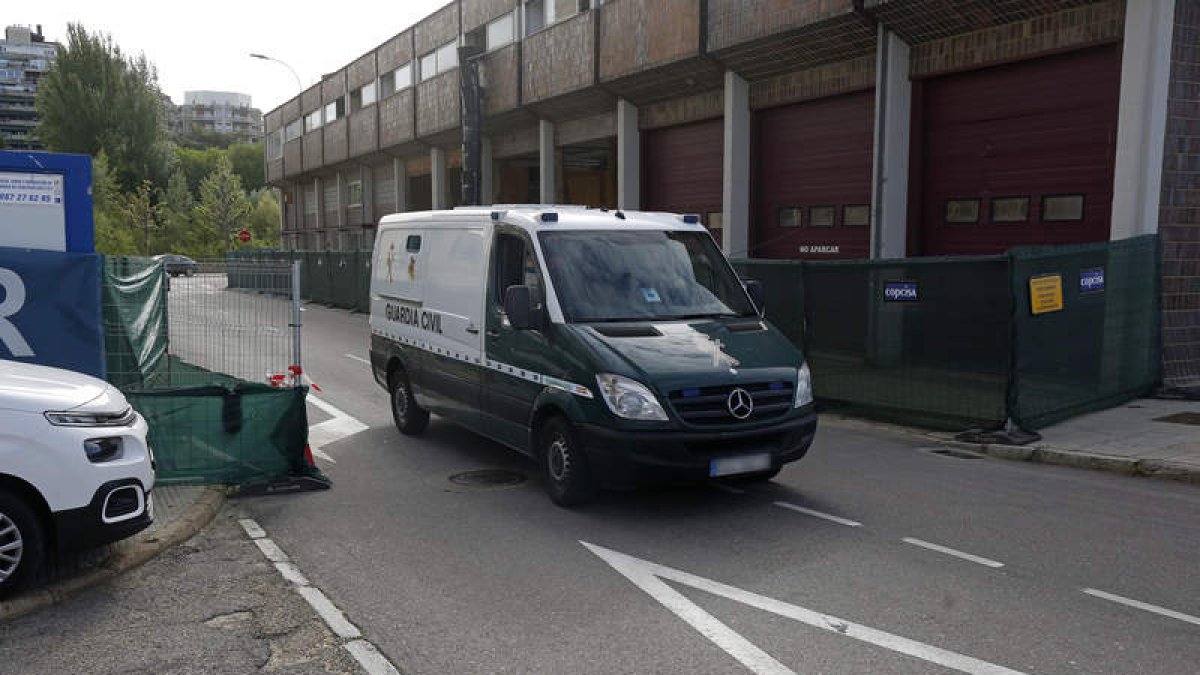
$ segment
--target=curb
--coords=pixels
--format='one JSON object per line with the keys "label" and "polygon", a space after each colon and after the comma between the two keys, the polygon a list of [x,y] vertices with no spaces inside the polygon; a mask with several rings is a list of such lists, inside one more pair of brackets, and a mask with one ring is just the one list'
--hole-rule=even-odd
{"label": "curb", "polygon": [[153,532],[140,534],[130,539],[115,544],[113,554],[99,566],[79,575],[23,593],[14,598],[0,602],[0,623],[64,601],[78,592],[112,579],[147,562],[165,550],[189,539],[211,522],[225,500],[225,487],[208,487],[182,515]]}
{"label": "curb", "polygon": [[821,416],[820,423],[837,428],[875,431],[983,454],[995,458],[1063,466],[1115,473],[1122,475],[1150,478],[1196,484],[1200,484],[1200,467],[1159,459],[1143,459],[1059,448],[1045,443],[1036,443],[1025,446],[968,443],[947,438],[937,432],[930,432],[888,423],[838,416]]}

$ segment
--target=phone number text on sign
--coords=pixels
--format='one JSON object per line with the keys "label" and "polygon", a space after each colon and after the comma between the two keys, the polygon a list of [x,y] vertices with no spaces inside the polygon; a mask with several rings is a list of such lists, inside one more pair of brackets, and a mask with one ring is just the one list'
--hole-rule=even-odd
{"label": "phone number text on sign", "polygon": [[54,207],[62,204],[63,184],[60,176],[40,176],[28,174],[0,174],[0,205],[33,206],[45,206]]}

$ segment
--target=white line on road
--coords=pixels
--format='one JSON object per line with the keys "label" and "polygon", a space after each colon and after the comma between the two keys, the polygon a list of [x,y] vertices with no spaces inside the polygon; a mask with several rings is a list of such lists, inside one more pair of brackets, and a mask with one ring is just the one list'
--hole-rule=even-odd
{"label": "white line on road", "polygon": [[851,527],[861,527],[862,523],[833,515],[810,509],[786,502],[778,501],[773,503],[777,506],[807,515],[837,523]]}
{"label": "white line on road", "polygon": [[1090,588],[1083,588],[1083,592],[1092,596],[1175,619],[1200,626],[1200,617],[1190,615],[1147,603]]}
{"label": "white line on road", "polygon": [[265,531],[252,519],[239,519],[239,523],[243,528],[247,535],[252,539],[258,539],[267,537]]}
{"label": "white line on road", "polygon": [[906,537],[902,539],[903,542],[927,549],[953,556],[979,564],[994,568],[1004,567],[1004,563],[967,553],[954,549],[918,539]]}
{"label": "white line on road", "polygon": [[306,577],[302,574],[297,566],[289,562],[275,562],[275,567],[286,580],[298,586],[307,586],[311,584]]}
{"label": "white line on road", "polygon": [[310,586],[297,586],[296,589],[321,617],[335,634],[344,639],[357,638],[361,637],[361,633],[358,628],[348,621],[344,615],[320,589]]}
{"label": "white line on road", "polygon": [[633,583],[757,675],[795,675],[792,671],[668,585],[664,580],[672,581],[806,624],[815,628],[832,632],[962,672],[978,675],[1024,675],[1015,670],[791,604],[581,541],[581,543]]}
{"label": "white line on road", "polygon": [[267,559],[273,562],[288,562],[289,558],[275,543],[272,539],[264,538],[252,539],[253,543],[257,546]]}
{"label": "white line on road", "polygon": [[356,355],[351,354],[346,354],[342,355],[345,357],[357,361],[361,362],[367,365],[371,365],[371,362],[369,360]]}
{"label": "white line on road", "polygon": [[343,645],[354,657],[369,675],[400,675],[400,673],[371,643],[364,640],[354,640]]}

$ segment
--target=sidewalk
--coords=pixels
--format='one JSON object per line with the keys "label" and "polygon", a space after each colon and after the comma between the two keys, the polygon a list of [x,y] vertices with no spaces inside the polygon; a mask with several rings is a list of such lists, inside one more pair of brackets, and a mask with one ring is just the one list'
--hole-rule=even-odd
{"label": "sidewalk", "polygon": [[113,578],[146,562],[166,549],[189,539],[209,523],[224,501],[224,488],[183,486],[158,486],[153,491],[155,522],[144,531],[128,539],[111,545],[66,556],[47,568],[40,583],[0,602],[0,622],[61,602],[84,589]]}
{"label": "sidewalk", "polygon": [[1024,446],[966,443],[955,440],[955,433],[925,431],[903,426],[870,422],[836,415],[822,415],[822,420],[835,426],[883,428],[906,436],[926,439],[934,443],[970,450],[1001,458],[1071,466],[1131,475],[1170,479],[1200,484],[1200,401],[1139,399],[1111,409],[1078,417],[1039,431],[1043,439]]}

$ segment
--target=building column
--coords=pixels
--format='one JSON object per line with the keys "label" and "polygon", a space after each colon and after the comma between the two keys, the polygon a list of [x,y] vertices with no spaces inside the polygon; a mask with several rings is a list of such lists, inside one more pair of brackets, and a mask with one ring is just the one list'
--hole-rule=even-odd
{"label": "building column", "polygon": [[554,124],[547,120],[539,120],[538,140],[539,150],[539,199],[542,204],[553,204],[557,202],[557,155],[555,151],[554,136]]}
{"label": "building column", "polygon": [[433,147],[430,152],[431,164],[431,180],[432,190],[431,209],[438,210],[446,208],[447,201],[446,197],[447,193],[446,178],[447,178],[446,153],[444,149],[437,147]]}
{"label": "building column", "polygon": [[638,108],[624,99],[619,99],[617,103],[617,180],[618,208],[626,210],[636,210],[640,208],[640,179],[641,181],[639,114]]}
{"label": "building column", "polygon": [[322,181],[321,177],[314,177],[313,180],[315,191],[316,215],[314,229],[319,231],[325,226],[324,195]]}
{"label": "building column", "polygon": [[359,172],[362,188],[362,202],[361,213],[362,213],[360,225],[364,224],[374,224],[379,219],[375,212],[375,204],[374,193],[375,189],[374,172],[374,168],[366,166],[359,166]]}
{"label": "building column", "polygon": [[494,174],[494,164],[493,149],[491,139],[485,136],[481,140],[480,173],[480,205],[491,205],[494,200],[493,178]]}
{"label": "building column", "polygon": [[878,31],[872,188],[870,255],[872,259],[905,257],[907,252],[907,215],[912,84],[909,77],[910,47],[896,35],[880,24]]}
{"label": "building column", "polygon": [[337,199],[337,219],[336,226],[339,230],[339,245],[341,235],[340,231],[346,226],[347,216],[347,182],[342,171],[336,171]]}
{"label": "building column", "polygon": [[748,83],[733,71],[726,71],[724,82],[724,137],[723,160],[723,209],[722,216],[723,238],[722,247],[726,254],[735,257],[750,257],[749,247],[750,147],[750,116]]}
{"label": "building column", "polygon": [[1115,240],[1157,232],[1170,76],[1175,0],[1128,0],[1126,7],[1122,63],[1110,238]]}
{"label": "building column", "polygon": [[398,213],[406,212],[408,209],[407,186],[407,166],[404,160],[397,158],[393,158],[393,169],[394,192],[395,198],[394,211]]}

